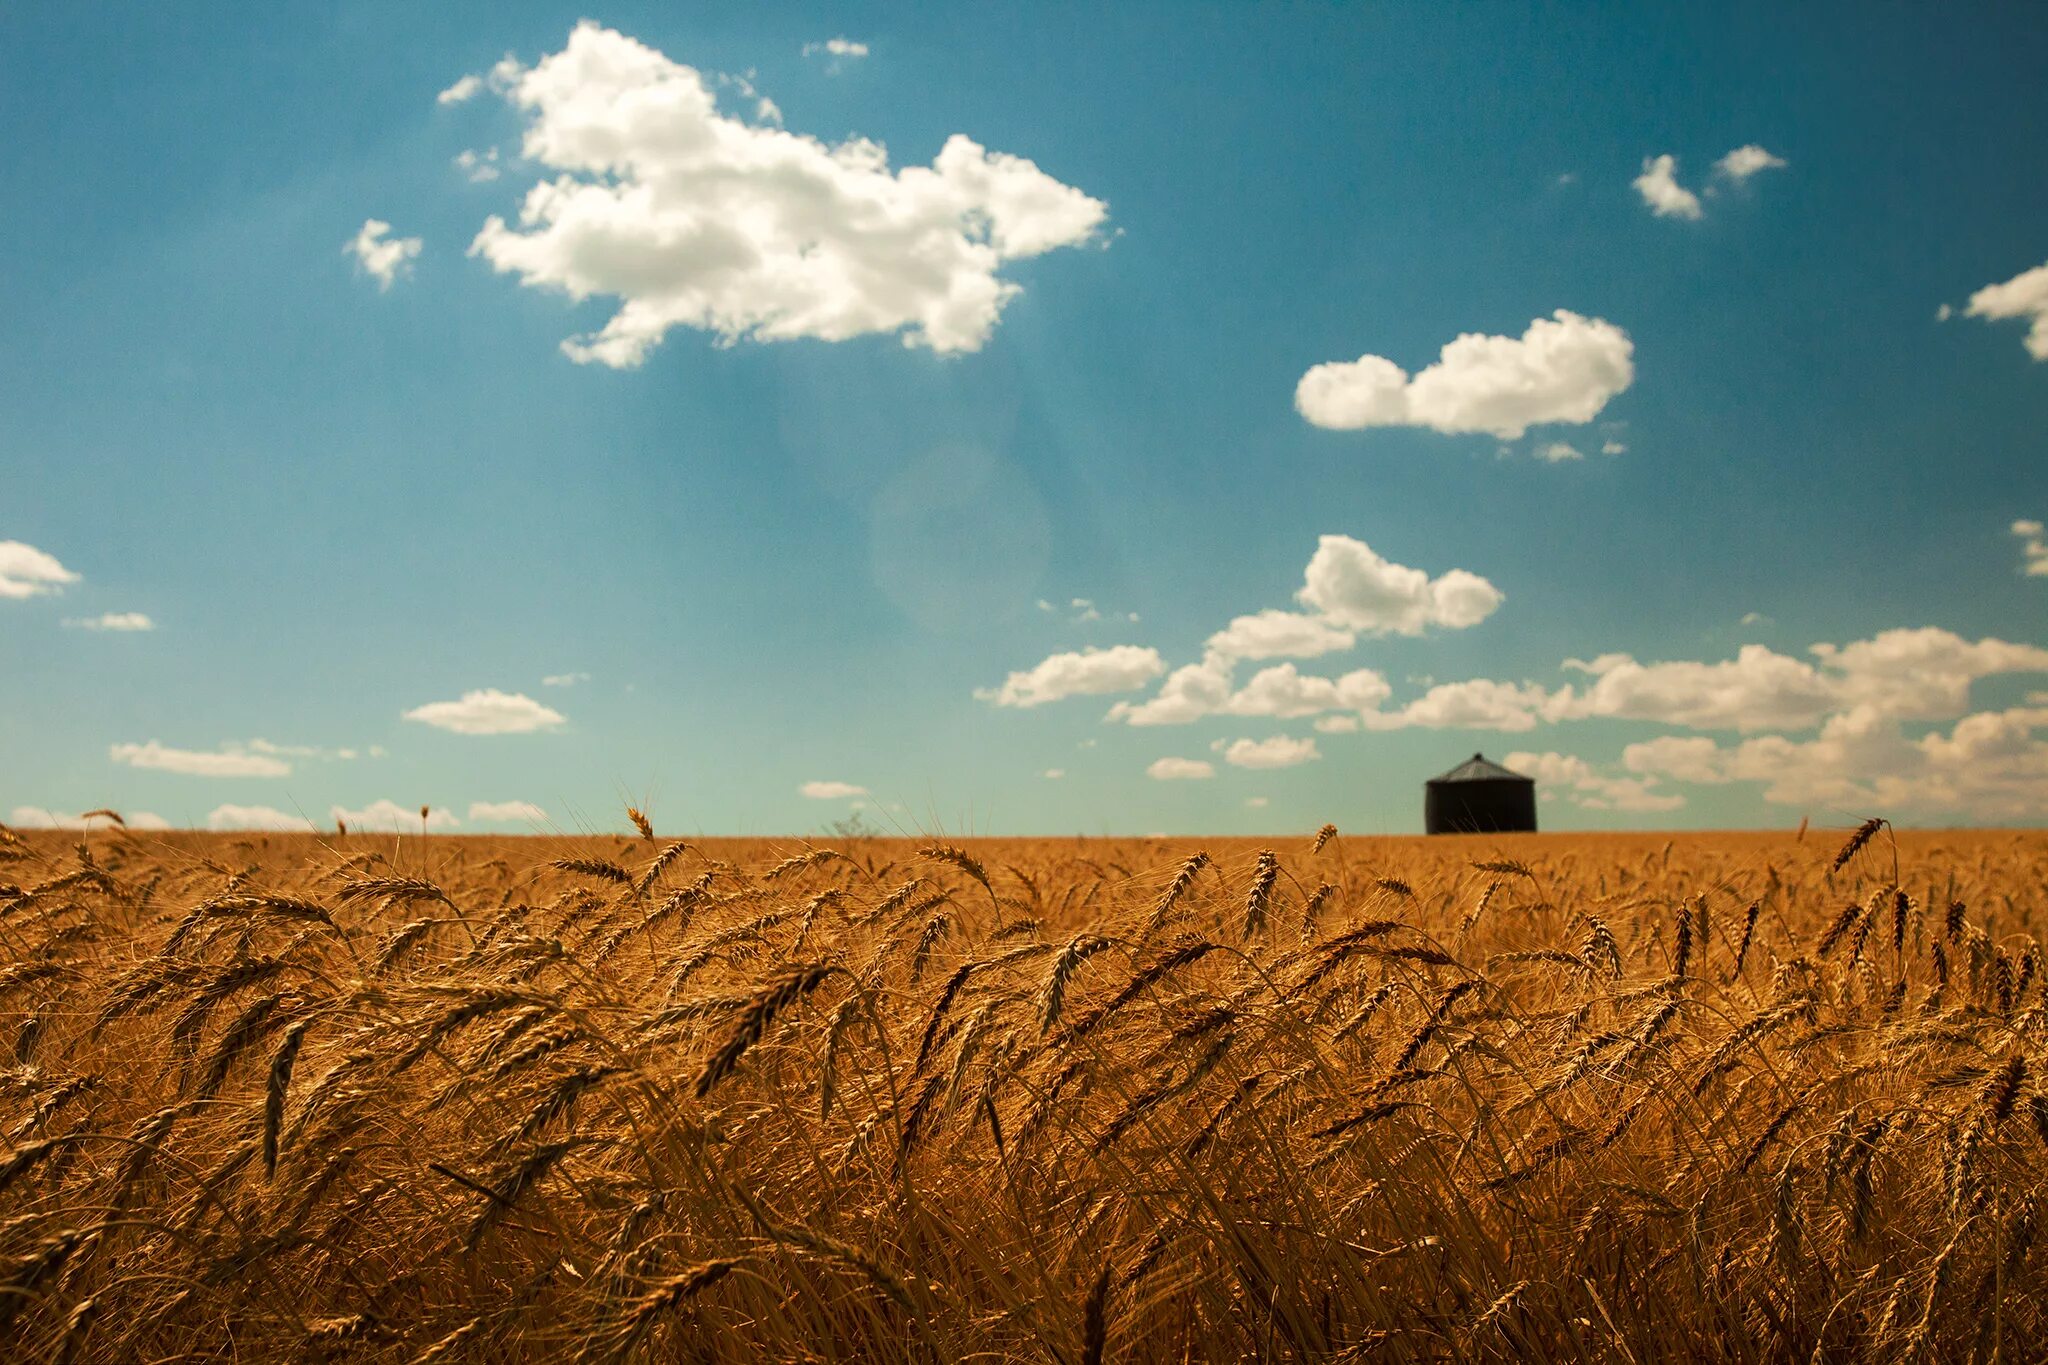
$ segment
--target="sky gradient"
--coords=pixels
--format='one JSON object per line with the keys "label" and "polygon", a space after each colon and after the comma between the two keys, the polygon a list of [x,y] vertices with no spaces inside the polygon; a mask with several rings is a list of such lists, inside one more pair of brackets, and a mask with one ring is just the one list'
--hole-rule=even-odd
{"label": "sky gradient", "polygon": [[629,800],[667,832],[801,833],[859,814],[882,829],[991,833],[1420,829],[1422,780],[1479,750],[1540,776],[1546,828],[2048,822],[2048,179],[2048,31],[2032,8],[1715,7],[1187,6],[714,10],[366,5],[210,8],[205,24],[137,5],[22,11],[0,19],[0,105],[18,132],[0,198],[0,820],[35,824],[103,805],[185,826],[418,819],[452,830],[617,828]]}

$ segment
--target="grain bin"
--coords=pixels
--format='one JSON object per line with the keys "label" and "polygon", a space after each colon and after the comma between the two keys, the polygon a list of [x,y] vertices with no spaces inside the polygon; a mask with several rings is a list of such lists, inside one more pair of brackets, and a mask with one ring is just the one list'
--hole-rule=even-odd
{"label": "grain bin", "polygon": [[1476,752],[1471,759],[1425,783],[1425,829],[1428,834],[1458,833],[1534,832],[1537,828],[1534,780],[1490,761]]}

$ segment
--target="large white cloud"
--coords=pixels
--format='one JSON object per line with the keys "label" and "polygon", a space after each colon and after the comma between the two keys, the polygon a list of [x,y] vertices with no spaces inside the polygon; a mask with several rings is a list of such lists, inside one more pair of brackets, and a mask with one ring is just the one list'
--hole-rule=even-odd
{"label": "large white cloud", "polygon": [[[17,806],[10,811],[7,823],[18,828],[80,830],[113,828],[116,822],[102,814],[62,813],[39,807]],[[136,811],[125,815],[121,823],[127,829],[157,831],[171,829],[171,823],[163,817],[149,811]]]}
{"label": "large white cloud", "polygon": [[64,585],[79,581],[80,575],[66,568],[55,556],[20,541],[0,540],[0,599],[22,599],[61,591]]}
{"label": "large white cloud", "polygon": [[1301,674],[1291,662],[1260,669],[1242,688],[1235,687],[1232,660],[1215,655],[1173,671],[1154,696],[1138,703],[1117,703],[1104,718],[1137,726],[1188,724],[1211,715],[1295,719],[1334,710],[1362,710],[1375,707],[1392,692],[1386,678],[1376,670],[1358,669],[1335,678]]}
{"label": "large white cloud", "polygon": [[2031,323],[2023,345],[2035,360],[2048,361],[2048,262],[2020,273],[2006,281],[1985,286],[1971,295],[1965,310],[1967,315],[1991,320],[2024,319]]}
{"label": "large white cloud", "polygon": [[1362,716],[1366,728],[1387,729],[1410,725],[1524,731],[1539,723],[1600,718],[1642,721],[1698,730],[1806,730],[1844,711],[1861,707],[1884,719],[1949,720],[1966,712],[1973,683],[1992,676],[2048,672],[2048,649],[1987,638],[1972,642],[1944,629],[1896,628],[1847,645],[1820,643],[1809,647],[1814,662],[1779,653],[1761,644],[1745,644],[1734,659],[1714,661],[1673,660],[1644,664],[1623,653],[1565,662],[1565,669],[1590,676],[1590,683],[1551,690],[1537,684],[1477,679],[1439,685],[1395,711]]}
{"label": "large white cloud", "polygon": [[875,333],[901,333],[907,343],[952,353],[980,349],[1020,286],[998,275],[1003,264],[1093,239],[1106,217],[1106,204],[1046,174],[1025,158],[989,151],[963,134],[950,136],[931,165],[892,170],[882,145],[857,136],[837,145],[723,114],[706,76],[625,35],[587,21],[576,26],[563,50],[494,83],[527,117],[523,155],[556,174],[529,189],[514,227],[493,215],[476,236],[470,252],[529,285],[560,289],[572,298],[615,297],[621,307],[600,331],[562,343],[571,359],[620,367],[636,366],[673,326],[703,329],[725,340],[844,339]]}
{"label": "large white cloud", "polygon": [[1506,441],[1519,438],[1532,424],[1589,422],[1634,380],[1633,345],[1625,331],[1611,323],[1560,309],[1550,317],[1534,319],[1520,337],[1465,333],[1443,347],[1438,360],[1412,377],[1391,360],[1370,353],[1355,361],[1319,364],[1303,374],[1296,391],[1296,408],[1309,422],[1325,428],[1354,429],[1383,426],[1422,426],[1446,433],[1488,433]]}
{"label": "large white cloud", "polygon": [[530,802],[518,800],[495,802],[472,802],[468,810],[468,819],[473,822],[492,823],[515,823],[525,825],[546,823],[548,817],[545,810]]}
{"label": "large white cloud", "polygon": [[1337,626],[1372,634],[1421,635],[1429,625],[1458,630],[1478,624],[1498,608],[1505,596],[1485,578],[1457,568],[1432,579],[1424,570],[1392,563],[1364,542],[1345,535],[1324,535],[1306,568],[1304,585],[1295,596]]}
{"label": "large white cloud", "polygon": [[1263,740],[1238,739],[1226,745],[1218,740],[1217,747],[1226,762],[1234,766],[1255,769],[1274,769],[1296,766],[1322,758],[1314,739],[1276,735]]}
{"label": "large white cloud", "polygon": [[207,817],[207,828],[216,831],[308,832],[316,828],[309,819],[268,806],[225,803],[216,807]]}
{"label": "large white cloud", "polygon": [[510,694],[491,688],[465,692],[459,700],[429,703],[404,712],[403,718],[461,734],[484,735],[528,733],[557,727],[566,723],[566,716],[522,694]]}
{"label": "large white cloud", "polygon": [[1702,215],[1702,207],[1698,195],[1679,184],[1676,178],[1677,159],[1668,153],[1644,159],[1642,173],[1632,182],[1644,202],[1656,216],[1698,220]]}
{"label": "large white cloud", "polygon": [[1074,696],[1107,694],[1137,689],[1164,672],[1164,663],[1156,649],[1129,645],[1054,654],[1029,670],[1011,673],[999,687],[976,689],[975,697],[998,706],[1028,708]]}
{"label": "large white cloud", "polygon": [[[420,806],[404,806],[387,798],[378,800],[361,809],[349,809],[340,805],[330,807],[330,818],[345,823],[351,831],[397,833],[415,833],[421,830],[423,821]],[[461,822],[452,812],[440,807],[430,807],[424,821],[425,827],[429,832],[452,829],[460,826]]]}
{"label": "large white cloud", "polygon": [[2048,708],[2024,707],[1974,713],[1957,720],[1950,729],[1908,738],[1897,720],[1871,706],[1859,706],[1830,717],[1812,739],[1798,740],[1780,735],[1757,736],[1728,747],[1704,737],[1667,736],[1627,746],[1622,763],[1632,773],[1694,783],[1759,783],[1766,802],[1852,813],[1948,812],[1983,819],[2039,819],[2048,806]]}
{"label": "large white cloud", "polygon": [[1478,624],[1498,608],[1505,596],[1485,578],[1456,568],[1434,578],[1424,571],[1388,561],[1364,542],[1344,535],[1324,535],[1304,571],[1304,584],[1295,596],[1308,613],[1270,609],[1237,618],[1209,638],[1202,661],[1175,669],[1150,699],[1113,706],[1106,719],[1137,725],[1185,724],[1213,715],[1299,718],[1336,710],[1372,711],[1392,693],[1386,678],[1374,669],[1356,669],[1334,678],[1301,674],[1291,662],[1263,668],[1240,689],[1234,680],[1237,661],[1277,657],[1311,657],[1352,646],[1359,635],[1422,635],[1428,628],[1461,629]]}
{"label": "large white cloud", "polygon": [[1627,812],[1655,812],[1679,809],[1687,803],[1683,794],[1658,790],[1656,777],[1603,774],[1581,757],[1559,753],[1518,751],[1507,754],[1504,766],[1537,779],[1538,785],[1562,790],[1571,803],[1590,809],[1609,809]]}
{"label": "large white cloud", "polygon": [[1359,718],[1367,730],[1387,730],[1416,727],[1431,729],[1463,729],[1520,732],[1530,730],[1552,709],[1554,694],[1536,684],[1474,679],[1434,685],[1419,697],[1392,711],[1366,710]]}
{"label": "large white cloud", "polygon": [[1624,654],[1609,654],[1588,662],[1571,660],[1565,666],[1588,674],[1594,679],[1576,696],[1568,689],[1554,707],[1553,718],[1594,716],[1652,721],[1691,728],[1752,730],[1813,725],[1839,703],[1839,689],[1814,666],[1757,644],[1743,645],[1736,659],[1715,662],[1677,661],[1643,664]]}
{"label": "large white cloud", "polygon": [[1254,614],[1236,617],[1227,627],[1208,638],[1206,653],[1246,660],[1274,658],[1310,658],[1353,647],[1355,634],[1325,619],[1277,609],[1264,609]]}
{"label": "large white cloud", "polygon": [[153,739],[145,743],[117,743],[110,746],[109,757],[114,762],[137,768],[157,770],[187,775],[222,778],[267,778],[289,776],[291,766],[273,754],[257,752],[235,746],[213,751],[198,751],[170,748]]}
{"label": "large white cloud", "polygon": [[391,237],[391,223],[372,218],[366,220],[356,235],[344,246],[344,253],[353,255],[361,269],[378,283],[380,290],[388,290],[396,280],[410,273],[413,261],[420,255],[423,245],[422,238]]}

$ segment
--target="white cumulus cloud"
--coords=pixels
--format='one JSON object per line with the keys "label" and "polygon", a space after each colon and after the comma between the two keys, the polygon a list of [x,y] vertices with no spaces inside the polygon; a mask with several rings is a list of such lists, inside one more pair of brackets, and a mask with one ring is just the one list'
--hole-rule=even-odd
{"label": "white cumulus cloud", "polygon": [[1322,758],[1314,738],[1295,738],[1284,735],[1276,735],[1264,740],[1238,739],[1225,745],[1218,741],[1219,749],[1226,763],[1239,767],[1255,769],[1272,769],[1296,766]]}
{"label": "white cumulus cloud", "polygon": [[1622,758],[1629,771],[1691,783],[1761,783],[1763,799],[1774,804],[1846,811],[1960,813],[1972,818],[2038,820],[2048,807],[2048,708],[2024,707],[1974,713],[1958,719],[1946,733],[1937,729],[1916,739],[1874,707],[1862,706],[1831,716],[1812,740],[1765,734],[1726,746],[1704,737],[1664,737],[1628,746]]}
{"label": "white cumulus cloud", "polygon": [[459,700],[429,703],[404,712],[403,718],[461,734],[484,735],[528,733],[557,727],[566,723],[565,716],[523,694],[509,694],[493,688],[465,692]]}
{"label": "white cumulus cloud", "polygon": [[149,616],[140,612],[108,612],[92,618],[67,618],[63,624],[68,627],[93,631],[118,632],[145,632],[155,630],[155,624]]}
{"label": "white cumulus cloud", "polygon": [[1985,286],[1972,294],[1964,311],[1968,316],[1992,320],[2023,319],[2031,323],[2023,344],[2036,361],[2048,361],[2048,262],[2020,273],[2006,281]]}
{"label": "white cumulus cloud", "polygon": [[1367,710],[1359,716],[1366,730],[1389,730],[1407,728],[1488,730],[1516,733],[1533,729],[1551,707],[1553,694],[1538,684],[1475,679],[1434,685],[1419,697],[1392,711]]}
{"label": "white cumulus cloud", "polygon": [[79,581],[80,575],[68,569],[52,555],[20,541],[0,540],[0,599],[22,599],[61,591],[64,585]]}
{"label": "white cumulus cloud", "polygon": [[1229,626],[1208,638],[1205,652],[1235,659],[1256,660],[1271,658],[1310,658],[1353,647],[1355,634],[1318,617],[1275,609],[1265,609],[1255,614],[1236,617]]}
{"label": "white cumulus cloud", "polygon": [[1715,169],[1724,177],[1739,184],[1763,169],[1784,168],[1788,163],[1782,158],[1755,144],[1747,144],[1731,150],[1715,162]]}
{"label": "white cumulus cloud", "polygon": [[[23,805],[10,810],[7,823],[21,829],[56,829],[75,830],[115,828],[115,821],[102,814],[61,813],[44,808]],[[152,812],[137,811],[125,815],[121,823],[130,830],[166,830],[172,827],[168,820]]]}
{"label": "white cumulus cloud", "polygon": [[1553,423],[1583,424],[1592,421],[1612,398],[1628,388],[1634,378],[1633,345],[1625,331],[1610,322],[1559,309],[1549,318],[1535,318],[1520,338],[1467,332],[1444,346],[1437,361],[1411,377],[1394,361],[1370,353],[1355,361],[1322,363],[1307,371],[1297,385],[1296,409],[1314,425],[1335,430],[1387,426],[1419,426],[1450,434],[1484,432],[1505,440],[1519,439],[1531,425]]}
{"label": "white cumulus cloud", "polygon": [[223,778],[266,778],[288,776],[291,771],[290,765],[275,755],[249,751],[238,746],[226,746],[216,751],[196,751],[167,747],[153,739],[145,743],[117,743],[110,746],[109,757],[114,762],[141,769],[157,770],[186,775]]}
{"label": "white cumulus cloud", "polygon": [[841,781],[819,780],[805,782],[798,788],[800,796],[816,800],[836,800],[867,796],[869,792],[865,787]]}
{"label": "white cumulus cloud", "polygon": [[307,832],[316,828],[309,819],[268,806],[225,803],[216,807],[207,817],[207,829],[217,831]]}
{"label": "white cumulus cloud", "polygon": [[353,255],[364,272],[377,281],[380,289],[387,291],[397,279],[411,272],[411,264],[419,255],[423,246],[422,238],[391,237],[392,224],[372,217],[366,220],[357,234],[344,246],[344,253]]}
{"label": "white cumulus cloud", "polygon": [[1676,178],[1677,160],[1672,154],[1662,154],[1644,159],[1642,173],[1632,182],[1644,201],[1656,216],[1697,220],[1702,217],[1702,207],[1698,195],[1679,184]]}
{"label": "white cumulus cloud", "polygon": [[999,687],[977,689],[974,696],[997,706],[1028,708],[1074,696],[1107,694],[1135,690],[1164,672],[1164,664],[1157,650],[1147,647],[1121,645],[1052,655],[1028,671],[1012,672]]}
{"label": "white cumulus cloud", "polygon": [[1515,751],[1505,756],[1505,767],[1535,778],[1540,786],[1562,789],[1573,803],[1589,809],[1609,809],[1627,812],[1653,812],[1679,809],[1687,803],[1683,794],[1658,790],[1655,777],[1628,776],[1603,773],[1582,758],[1559,753]]}
{"label": "white cumulus cloud", "polygon": [[[351,831],[397,833],[417,833],[422,827],[421,806],[406,807],[387,798],[378,800],[361,809],[349,809],[340,805],[331,806],[330,819],[345,823]],[[451,812],[441,807],[430,807],[424,823],[429,832],[458,828],[462,822]]]}
{"label": "white cumulus cloud", "polygon": [[633,367],[675,326],[707,330],[725,341],[840,340],[875,333],[901,333],[906,343],[948,353],[980,349],[1020,286],[998,274],[1003,264],[1089,241],[1105,221],[1107,205],[1049,176],[1028,159],[988,150],[961,133],[949,138],[932,164],[892,170],[882,145],[859,137],[835,144],[722,114],[706,76],[625,35],[587,21],[577,25],[564,48],[504,83],[506,98],[527,116],[523,156],[553,174],[527,191],[516,227],[493,215],[477,234],[470,252],[528,285],[560,290],[571,298],[614,297],[620,307],[600,331],[563,342],[570,359]]}
{"label": "white cumulus cloud", "polygon": [[1336,626],[1372,634],[1420,635],[1431,626],[1460,630],[1480,623],[1500,605],[1505,596],[1483,577],[1455,568],[1433,579],[1423,570],[1392,563],[1364,542],[1344,535],[1323,535],[1304,572],[1304,585],[1295,596]]}
{"label": "white cumulus cloud", "polygon": [[1157,780],[1196,780],[1213,778],[1215,774],[1214,765],[1202,760],[1193,760],[1177,757],[1164,757],[1153,762],[1146,770],[1148,777]]}
{"label": "white cumulus cloud", "polygon": [[466,74],[438,93],[436,97],[437,103],[444,105],[458,104],[466,101],[482,91],[484,87],[484,79],[476,74]]}
{"label": "white cumulus cloud", "polygon": [[496,823],[541,824],[549,819],[545,810],[532,803],[518,800],[496,802],[473,802],[468,809],[468,819],[473,822]]}

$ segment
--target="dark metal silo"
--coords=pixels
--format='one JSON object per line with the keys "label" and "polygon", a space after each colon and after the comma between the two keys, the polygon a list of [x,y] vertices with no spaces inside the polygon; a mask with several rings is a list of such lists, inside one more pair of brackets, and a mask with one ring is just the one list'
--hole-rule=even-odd
{"label": "dark metal silo", "polygon": [[1425,798],[1425,829],[1428,834],[1460,833],[1536,832],[1535,780],[1494,763],[1475,753],[1468,761],[1427,782]]}

